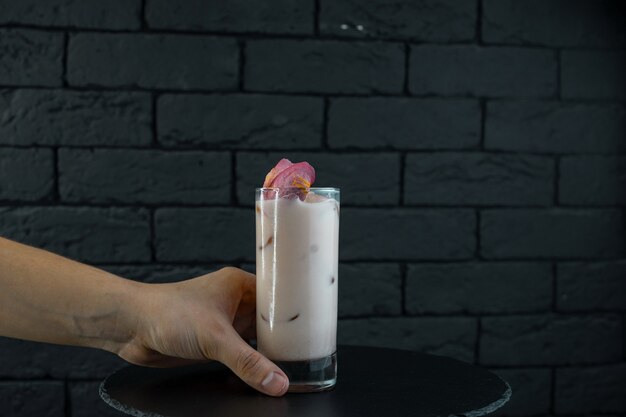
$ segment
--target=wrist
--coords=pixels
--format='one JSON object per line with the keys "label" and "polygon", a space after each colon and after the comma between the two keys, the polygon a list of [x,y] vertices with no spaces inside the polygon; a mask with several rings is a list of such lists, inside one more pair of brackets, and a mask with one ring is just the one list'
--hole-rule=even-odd
{"label": "wrist", "polygon": [[109,351],[116,354],[126,345],[136,338],[144,315],[144,294],[150,285],[130,280],[115,277],[100,295],[98,300],[89,308],[89,313],[79,317],[74,317],[74,323],[84,345]]}

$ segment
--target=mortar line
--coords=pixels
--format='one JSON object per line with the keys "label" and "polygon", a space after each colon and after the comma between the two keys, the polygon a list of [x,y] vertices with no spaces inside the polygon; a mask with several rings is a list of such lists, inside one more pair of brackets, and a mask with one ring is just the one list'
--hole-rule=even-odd
{"label": "mortar line", "polygon": [[67,417],[71,417],[72,415],[71,404],[71,400],[70,381],[66,378],[65,377],[63,381],[64,397],[65,402],[64,407],[64,416]]}
{"label": "mortar line", "polygon": [[159,96],[159,92],[153,92],[151,95],[151,118],[152,116],[151,125],[152,134],[151,141],[151,147],[154,148],[160,147],[160,144],[158,140],[158,113],[157,108]]}
{"label": "mortar line", "polygon": [[68,76],[67,71],[68,67],[69,47],[69,38],[70,36],[68,32],[64,32],[63,47],[63,51],[62,74],[62,87],[68,87],[69,83],[68,82]]}
{"label": "mortar line", "polygon": [[562,52],[559,48],[555,50],[556,58],[556,73],[557,71],[556,78],[557,76],[556,83],[556,100],[560,100],[563,98],[561,80],[562,68]]}
{"label": "mortar line", "polygon": [[476,33],[476,43],[479,45],[483,45],[482,34],[482,28],[483,18],[482,20],[483,12],[483,7],[482,0],[477,0],[477,12]]}
{"label": "mortar line", "polygon": [[156,208],[149,208],[149,216],[150,238],[150,258],[151,264],[154,264],[157,260],[156,254],[157,250],[156,245],[156,229],[155,214]]}
{"label": "mortar line", "polygon": [[53,164],[53,189],[52,202],[57,203],[61,202],[60,191],[60,176],[59,171],[60,173],[59,162],[59,148],[57,147],[52,148]]}
{"label": "mortar line", "polygon": [[482,335],[481,336],[482,330],[482,318],[483,317],[479,316],[475,318],[477,319],[476,331],[476,337],[474,349],[474,364],[478,365],[480,360],[480,342]]}
{"label": "mortar line", "polygon": [[476,242],[475,259],[480,261],[484,261],[484,258],[482,257],[481,250],[481,241],[480,237],[481,219],[482,221],[481,213],[480,209],[476,209],[475,214],[475,225],[476,223],[475,231],[475,238]]}
{"label": "mortar line", "polygon": [[[226,96],[242,94],[237,88],[228,87],[207,89],[201,87],[190,89],[171,87],[143,87],[135,85],[122,86],[110,85],[90,85],[86,86],[76,85],[68,85],[62,90],[66,91],[105,92],[124,92],[174,94],[193,96]],[[377,91],[374,95],[367,92],[336,92],[332,93],[308,90],[281,90],[259,89],[254,90],[246,89],[246,95],[294,97],[331,98],[355,98],[359,99],[376,98],[407,98],[403,91]],[[411,98],[418,100],[448,101],[457,102],[461,100],[474,100],[478,102],[483,98],[493,102],[504,103],[521,100],[514,96],[490,97],[482,97],[471,94],[464,94],[442,95],[438,93],[426,93],[424,94],[412,94]],[[608,108],[623,107],[626,103],[625,99],[603,98],[565,98],[557,101],[561,104],[584,105],[596,105]],[[60,86],[36,85],[0,84],[0,88],[6,90],[17,90],[21,89],[59,91]],[[527,98],[534,103],[556,103],[554,97],[543,96]],[[535,153],[527,149],[520,149],[520,152]],[[571,151],[562,153],[581,154],[581,152]],[[583,154],[603,153],[591,151]],[[546,155],[555,153],[546,151]],[[609,154],[615,154],[615,149]]]}
{"label": "mortar line", "polygon": [[320,34],[319,22],[320,18],[320,0],[315,0],[314,3],[314,9],[313,13],[314,13],[313,17],[314,21],[314,31],[313,31],[315,36],[319,36]]}
{"label": "mortar line", "polygon": [[551,289],[552,287],[551,311],[555,314],[558,310],[557,306],[558,302],[558,297],[557,293],[558,289],[558,269],[557,262],[552,262],[552,284]]}
{"label": "mortar line", "polygon": [[[420,155],[443,154],[475,153],[479,152],[483,155],[502,155],[519,156],[521,152],[526,156],[556,157],[553,152],[522,151],[492,149],[481,151],[474,149],[451,149],[447,148],[419,149],[397,148],[386,146],[382,147],[362,148],[333,148],[331,153],[341,155],[378,155],[382,153],[391,154],[401,152]],[[328,153],[327,149],[302,147],[290,148],[272,148],[236,147],[232,146],[218,147],[208,144],[197,144],[192,147],[187,145],[164,147],[158,147],[162,152],[188,152],[209,151],[217,153],[225,153],[231,151],[235,151],[247,153],[276,153],[285,152],[320,154]],[[91,144],[87,145],[77,144],[0,144],[0,149],[53,149],[57,147],[71,149],[92,150],[134,150],[139,151],[152,149],[147,145],[126,145]],[[479,206],[483,208],[498,208],[549,207],[543,204],[505,205],[488,204]],[[595,156],[610,157],[626,155],[626,151],[620,152],[591,152],[583,154],[587,156]],[[622,204],[599,204],[591,207],[595,208],[621,208]],[[586,205],[568,204],[567,208],[590,208]],[[558,157],[573,156],[580,156],[580,153],[560,153]],[[444,203],[432,206],[445,207]],[[448,207],[459,207],[457,203]]]}
{"label": "mortar line", "polygon": [[561,160],[561,156],[557,155],[554,158],[554,179],[553,185],[554,187],[553,204],[556,208],[560,206],[559,190],[560,182]]}
{"label": "mortar line", "polygon": [[148,28],[146,14],[146,6],[147,0],[142,0],[141,2],[140,9],[139,14],[140,12],[140,30],[145,32]]}
{"label": "mortar line", "polygon": [[623,351],[623,360],[626,361],[626,313],[624,313],[622,317],[622,323],[623,341],[623,345],[622,343]]}
{"label": "mortar line", "polygon": [[407,282],[408,266],[406,262],[401,262],[399,265],[400,269],[401,285],[401,316],[408,316],[406,299],[407,301],[407,296],[406,292]]}
{"label": "mortar line", "polygon": [[410,62],[410,44],[406,43],[404,45],[404,60],[405,58],[404,66],[404,70],[403,91],[404,95],[409,96],[411,95],[409,87]]}
{"label": "mortar line", "polygon": [[322,124],[322,129],[321,133],[322,137],[321,140],[322,142],[321,149],[326,151],[330,151],[329,136],[328,132],[329,124],[330,100],[328,97],[324,97],[323,101]]}
{"label": "mortar line", "polygon": [[555,411],[556,389],[556,369],[555,365],[550,367],[551,372],[550,397],[550,413],[551,415],[555,415]]}
{"label": "mortar line", "polygon": [[486,124],[487,114],[487,100],[488,99],[484,98],[479,99],[480,119],[479,145],[478,147],[481,152],[485,151]]}
{"label": "mortar line", "polygon": [[400,168],[399,177],[399,207],[405,206],[406,172],[406,165],[407,153],[402,151],[399,155],[399,170]]}
{"label": "mortar line", "polygon": [[230,206],[238,206],[237,185],[237,177],[236,164],[237,160],[235,151],[231,151],[230,160],[231,166],[230,175],[231,179],[230,192]]}
{"label": "mortar line", "polygon": [[[234,31],[181,29],[173,28],[154,28],[148,27],[142,34],[160,35],[184,35],[204,37],[209,36],[217,38],[237,38],[242,36],[264,40],[311,40],[338,41],[348,43],[375,43],[396,44],[412,41],[406,37],[364,37],[356,39],[352,37],[331,34],[327,34],[320,38],[312,34],[278,33]],[[61,32],[67,30],[98,34],[122,34],[137,35],[141,33],[134,29],[116,29],[85,27],[71,25],[59,26],[41,25],[18,23],[10,23],[1,26],[10,29],[28,29],[46,31]],[[539,43],[525,43],[521,45],[504,42],[490,41],[489,46],[511,47],[536,50],[547,50],[546,45]],[[597,45],[592,48],[576,46],[560,46],[559,50],[592,50],[621,52],[623,48],[619,46],[607,45]],[[476,45],[476,39],[465,41],[428,40],[428,45],[447,46],[467,46]]]}
{"label": "mortar line", "polygon": [[246,61],[246,41],[241,38],[238,42],[239,56],[238,78],[239,76],[238,85],[238,90],[241,92],[245,91],[245,83],[244,81]]}

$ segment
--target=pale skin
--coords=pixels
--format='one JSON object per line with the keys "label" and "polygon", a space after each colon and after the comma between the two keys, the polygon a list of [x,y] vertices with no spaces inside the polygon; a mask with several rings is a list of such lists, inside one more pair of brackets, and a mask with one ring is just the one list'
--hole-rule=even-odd
{"label": "pale skin", "polygon": [[113,353],[133,364],[155,367],[171,367],[212,360],[221,361],[253,389],[272,396],[282,396],[288,388],[288,378],[275,364],[255,350],[245,340],[255,336],[256,298],[256,283],[254,275],[234,267],[227,267],[200,277],[176,283],[160,284],[146,284],[119,277],[99,269],[38,249],[5,239],[0,237],[0,336],[50,343],[102,349]]}

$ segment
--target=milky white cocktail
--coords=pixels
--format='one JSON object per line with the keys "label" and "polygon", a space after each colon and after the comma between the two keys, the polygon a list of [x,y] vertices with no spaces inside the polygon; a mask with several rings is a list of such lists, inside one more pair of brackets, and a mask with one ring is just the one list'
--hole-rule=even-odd
{"label": "milky white cocktail", "polygon": [[301,190],[275,189],[262,188],[256,190],[256,241],[257,305],[257,336],[258,350],[281,367],[290,378],[290,392],[317,391],[332,387],[336,380],[336,344],[338,269],[339,190],[334,188],[312,188],[304,195]]}

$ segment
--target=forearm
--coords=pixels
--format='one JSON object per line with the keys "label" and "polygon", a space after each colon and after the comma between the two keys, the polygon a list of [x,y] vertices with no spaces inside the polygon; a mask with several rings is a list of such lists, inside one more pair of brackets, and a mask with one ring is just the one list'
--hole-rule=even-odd
{"label": "forearm", "polygon": [[121,278],[102,270],[79,263],[45,251],[0,238],[0,336],[60,344],[101,348],[115,352],[133,337],[139,315],[142,284]]}

